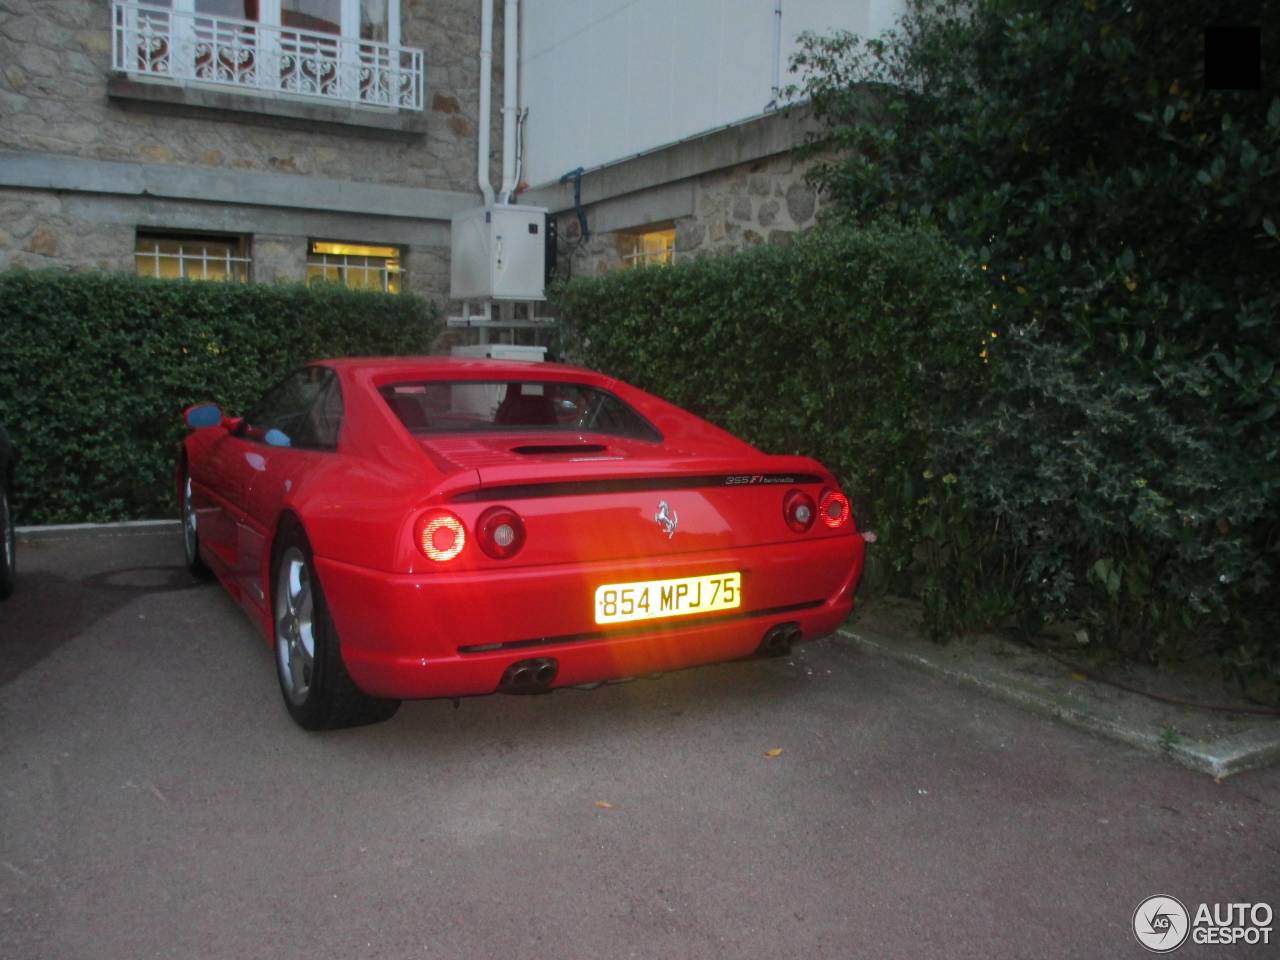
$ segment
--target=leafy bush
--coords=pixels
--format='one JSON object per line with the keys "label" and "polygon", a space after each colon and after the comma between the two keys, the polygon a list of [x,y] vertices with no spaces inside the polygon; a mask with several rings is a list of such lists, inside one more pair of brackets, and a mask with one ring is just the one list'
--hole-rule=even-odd
{"label": "leafy bush", "polygon": [[973,397],[986,370],[979,358],[985,321],[974,293],[977,285],[956,251],[934,233],[893,226],[811,233],[786,246],[762,246],[738,254],[570,281],[557,292],[561,350],[570,358],[616,375],[695,412],[771,453],[801,453],[817,457],[837,474],[851,494],[861,526],[878,530],[885,569],[906,572],[922,511],[917,504],[930,420],[958,397]]}
{"label": "leafy bush", "polygon": [[332,285],[318,288],[154,280],[119,274],[12,271],[0,277],[0,415],[21,455],[15,514],[24,523],[103,521],[173,515],[173,458],[184,430],[180,412],[195,401],[216,400],[229,411],[241,411],[274,381],[304,360],[333,356],[425,352],[438,329],[434,308],[421,298],[356,292]]}
{"label": "leafy bush", "polygon": [[[1264,672],[1280,663],[1280,604],[1276,587],[1280,542],[1280,323],[1280,98],[1254,91],[1207,90],[1203,78],[1204,5],[1186,0],[1093,0],[1067,5],[1047,0],[913,0],[897,31],[882,41],[843,35],[806,38],[795,66],[825,128],[815,180],[830,193],[838,217],[854,225],[884,218],[929,223],[961,248],[986,286],[993,328],[988,389],[931,439],[933,470],[957,477],[945,535],[975,539],[1009,604],[1031,626],[1049,617],[1077,621],[1096,644],[1141,659],[1213,652],[1230,670]],[[934,607],[936,630],[957,630],[980,618],[961,558],[944,549],[932,555],[930,572],[949,601]],[[1276,47],[1275,18],[1264,28],[1264,49]]]}

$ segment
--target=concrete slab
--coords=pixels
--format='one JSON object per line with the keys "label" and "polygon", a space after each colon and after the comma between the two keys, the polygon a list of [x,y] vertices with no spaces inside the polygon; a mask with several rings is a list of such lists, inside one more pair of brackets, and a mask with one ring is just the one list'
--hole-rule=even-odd
{"label": "concrete slab", "polygon": [[241,91],[174,84],[134,79],[123,73],[116,73],[107,78],[107,97],[166,113],[182,115],[205,112],[216,117],[274,123],[284,128],[332,130],[346,135],[381,136],[412,142],[423,139],[427,132],[427,122],[423,112],[393,108],[375,109],[365,106],[354,108],[348,103],[326,103],[284,96],[263,96],[255,90],[251,95]]}
{"label": "concrete slab", "polygon": [[1191,769],[1219,779],[1246,770],[1280,761],[1280,719],[1245,713],[1208,712],[1192,707],[1158,701],[1091,680],[1043,653],[994,637],[969,638],[945,646],[927,640],[910,623],[911,605],[890,600],[873,602],[839,633],[865,652],[892,660],[1087,731],[1175,761]]}
{"label": "concrete slab", "polygon": [[452,214],[475,204],[477,196],[465,192],[384,185],[301,175],[171,164],[123,162],[49,154],[0,150],[0,186],[187,201],[213,202],[242,205],[447,221]]}

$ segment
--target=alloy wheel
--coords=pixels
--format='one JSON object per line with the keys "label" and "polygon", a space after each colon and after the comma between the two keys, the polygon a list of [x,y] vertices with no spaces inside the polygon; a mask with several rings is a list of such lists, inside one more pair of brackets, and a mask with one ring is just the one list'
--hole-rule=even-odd
{"label": "alloy wheel", "polygon": [[197,530],[198,519],[193,505],[192,482],[189,473],[185,479],[183,495],[183,524],[184,544],[187,562],[192,565],[197,559],[198,528]]}
{"label": "alloy wheel", "polygon": [[14,565],[15,545],[15,532],[11,520],[7,492],[0,490],[0,538],[3,542],[2,546],[6,570],[12,570]]}
{"label": "alloy wheel", "polygon": [[310,569],[304,554],[296,547],[291,547],[282,555],[278,568],[274,600],[277,656],[281,680],[286,694],[294,704],[300,705],[306,701],[314,678],[315,656],[315,611]]}

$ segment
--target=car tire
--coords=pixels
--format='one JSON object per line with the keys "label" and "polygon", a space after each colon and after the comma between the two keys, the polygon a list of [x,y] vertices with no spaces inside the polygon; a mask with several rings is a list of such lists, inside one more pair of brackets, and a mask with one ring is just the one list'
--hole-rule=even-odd
{"label": "car tire", "polygon": [[198,516],[194,508],[192,493],[192,482],[189,470],[184,464],[180,494],[181,519],[184,545],[185,564],[189,572],[194,576],[201,579],[209,579],[212,573],[200,558],[199,549]]}
{"label": "car tire", "polygon": [[16,534],[10,504],[9,492],[0,477],[0,599],[7,598],[13,593],[16,582]]}
{"label": "car tire", "polygon": [[319,579],[316,575],[311,549],[303,533],[294,526],[278,536],[272,567],[273,642],[277,676],[285,705],[293,719],[306,730],[337,729],[387,721],[398,709],[401,701],[371,697],[358,688],[348,674],[341,655],[339,637],[329,614]]}

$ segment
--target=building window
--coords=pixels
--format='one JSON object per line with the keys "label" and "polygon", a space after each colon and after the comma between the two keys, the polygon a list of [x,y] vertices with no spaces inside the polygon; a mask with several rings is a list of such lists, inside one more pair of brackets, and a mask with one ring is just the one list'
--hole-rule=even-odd
{"label": "building window", "polygon": [[152,79],[225,85],[257,94],[281,94],[321,98],[373,106],[422,110],[423,78],[422,50],[400,46],[400,0],[144,0],[114,0],[113,68]]}
{"label": "building window", "polygon": [[228,280],[244,283],[249,280],[250,259],[247,238],[236,236],[212,236],[156,233],[138,231],[135,243],[135,270],[140,275],[167,279]]}
{"label": "building window", "polygon": [[624,268],[632,268],[653,265],[669,265],[672,261],[676,231],[672,228],[652,229],[642,232],[623,234],[620,253]]}
{"label": "building window", "polygon": [[396,246],[374,245],[324,241],[313,241],[310,245],[307,266],[307,284],[322,282],[338,283],[349,288],[378,290],[390,293],[400,293],[402,275],[402,249]]}

